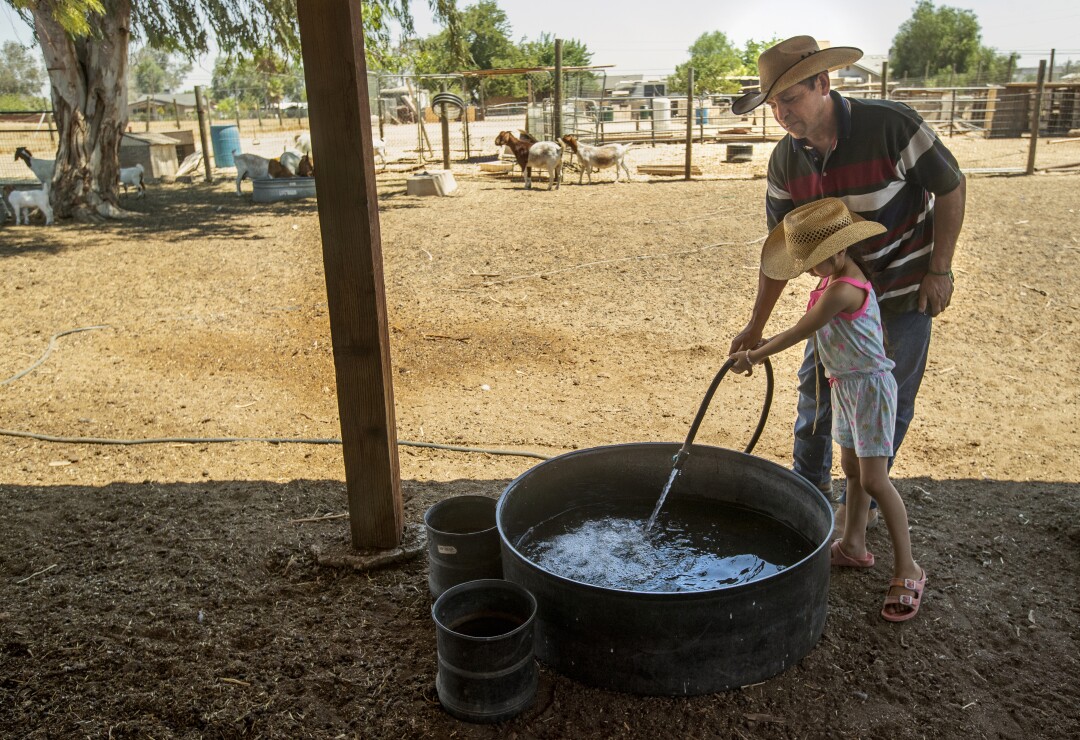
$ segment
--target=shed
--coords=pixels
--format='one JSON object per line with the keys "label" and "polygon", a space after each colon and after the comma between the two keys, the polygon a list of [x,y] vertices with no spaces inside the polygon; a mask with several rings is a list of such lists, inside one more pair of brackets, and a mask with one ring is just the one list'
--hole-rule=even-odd
{"label": "shed", "polygon": [[157,133],[149,132],[145,133],[126,133],[122,136],[119,153],[120,167],[131,167],[142,163],[145,178],[151,181],[166,177],[173,177],[178,169],[177,148],[177,140]]}

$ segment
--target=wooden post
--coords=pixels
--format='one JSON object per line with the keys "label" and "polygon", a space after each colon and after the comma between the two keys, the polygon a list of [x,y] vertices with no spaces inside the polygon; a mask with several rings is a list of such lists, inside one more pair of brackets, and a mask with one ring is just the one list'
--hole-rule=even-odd
{"label": "wooden post", "polygon": [[181,127],[181,121],[178,104],[174,96],[173,101],[174,114],[175,118],[178,131]]}
{"label": "wooden post", "polygon": [[[444,102],[440,104],[440,126],[442,141],[443,166],[445,170],[450,170],[450,153],[449,130],[449,122],[446,103]],[[445,92],[447,87],[444,79],[441,83],[441,91]]]}
{"label": "wooden post", "polygon": [[1045,82],[1046,68],[1046,60],[1040,60],[1034,101],[1031,119],[1031,130],[1026,175],[1033,175],[1035,167],[1036,151],[1039,134],[1040,113]]}
{"label": "wooden post", "polygon": [[882,100],[886,100],[889,98],[888,87],[888,77],[889,71],[888,66],[888,62],[884,61],[882,65],[881,86],[880,96]]}
{"label": "wooden post", "polygon": [[146,117],[145,126],[145,131],[150,132],[151,102],[151,97],[149,94],[146,99],[145,112]]}
{"label": "wooden post", "polygon": [[688,80],[687,99],[687,119],[685,153],[685,163],[684,180],[691,180],[692,154],[693,126],[693,104],[694,82],[694,70],[691,66],[688,70],[687,82]]}
{"label": "wooden post", "polygon": [[212,182],[212,178],[210,160],[210,151],[208,143],[207,130],[207,112],[205,108],[205,100],[202,86],[195,86],[196,104],[200,137],[203,155],[203,160],[205,175],[205,181],[208,183]]}
{"label": "wooden post", "polygon": [[558,143],[562,135],[562,56],[563,40],[555,38],[555,67],[553,121],[553,140]]}
{"label": "wooden post", "polygon": [[951,91],[950,114],[949,128],[950,130],[949,137],[954,136],[956,128],[956,90],[954,86]]}
{"label": "wooden post", "polygon": [[1046,82],[1048,83],[1053,81],[1055,62],[1056,49],[1051,49],[1049,65],[1048,69]]}
{"label": "wooden post", "polygon": [[1015,52],[1010,53],[1006,75],[1005,82],[1006,84],[1012,82],[1014,64],[1016,56]]}
{"label": "wooden post", "polygon": [[527,89],[526,111],[524,132],[531,134],[529,122],[529,112],[533,102],[533,94],[531,77],[526,79]]}
{"label": "wooden post", "polygon": [[354,548],[393,548],[401,543],[404,521],[397,448],[389,337],[384,289],[378,205],[361,15],[362,0],[298,0],[297,7],[308,99],[314,159],[319,165],[316,171],[318,205],[342,437],[351,537]]}

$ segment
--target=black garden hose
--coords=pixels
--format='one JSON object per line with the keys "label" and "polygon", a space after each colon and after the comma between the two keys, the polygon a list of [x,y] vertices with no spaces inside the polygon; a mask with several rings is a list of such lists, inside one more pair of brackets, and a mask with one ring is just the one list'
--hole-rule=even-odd
{"label": "black garden hose", "polygon": [[[704,416],[720,383],[735,361],[729,358],[721,367],[714,378],[704,397],[684,443],[676,457],[675,467],[680,467],[690,450]],[[774,387],[774,379],[772,367],[768,357],[763,361],[766,377],[766,393],[758,423],[753,435],[743,453],[750,453],[756,445],[762,433],[767,420],[772,400]]]}

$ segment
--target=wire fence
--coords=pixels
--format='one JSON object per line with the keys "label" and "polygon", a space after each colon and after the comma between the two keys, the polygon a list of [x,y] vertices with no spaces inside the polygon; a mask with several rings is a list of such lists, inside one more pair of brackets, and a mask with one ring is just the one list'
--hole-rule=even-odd
{"label": "wire fence", "polygon": [[[689,106],[685,95],[637,96],[609,89],[605,71],[569,72],[563,77],[561,111],[554,110],[554,73],[538,71],[499,75],[403,75],[369,74],[368,85],[373,134],[385,142],[386,164],[380,169],[405,171],[450,161],[452,168],[497,173],[512,171],[509,154],[493,145],[499,131],[526,132],[539,139],[554,139],[557,127],[587,143],[636,143],[635,158],[640,164],[672,167],[683,162],[688,135],[692,144],[693,163],[703,175],[727,173],[734,162],[748,162],[745,144],[769,144],[785,135],[765,105],[743,117],[731,113],[732,95],[699,96]],[[958,139],[1016,139],[1030,136],[1036,95],[1036,83],[1010,83],[1003,85],[960,87],[891,86],[887,97],[910,106],[954,148]],[[36,158],[54,159],[58,136],[50,111],[7,113],[0,111],[0,183],[36,183],[30,170],[13,156],[17,147],[26,147]],[[309,124],[305,107],[292,110],[225,115],[211,111],[211,125],[235,125],[244,150],[271,157],[280,155]],[[1040,137],[1068,137],[1080,130],[1080,82],[1053,82],[1045,85],[1038,114]],[[131,110],[129,132],[184,133],[199,146],[197,115],[174,104]],[[1029,155],[1025,147],[986,148],[988,159],[965,163],[969,167],[1023,168]],[[1066,166],[1080,159],[1078,147],[1040,146],[1036,167]],[[871,99],[882,97],[879,84],[838,88],[845,96]],[[762,150],[759,146],[750,157],[758,163]]]}

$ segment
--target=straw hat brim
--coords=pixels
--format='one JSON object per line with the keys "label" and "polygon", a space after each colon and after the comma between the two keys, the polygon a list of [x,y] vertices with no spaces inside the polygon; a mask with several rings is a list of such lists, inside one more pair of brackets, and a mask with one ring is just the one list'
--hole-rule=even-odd
{"label": "straw hat brim", "polygon": [[852,213],[853,223],[839,230],[822,241],[809,255],[801,259],[794,257],[787,248],[784,222],[779,223],[768,236],[762,250],[761,270],[767,277],[777,280],[791,280],[844,249],[870,237],[884,233],[887,228],[876,222],[868,221]]}
{"label": "straw hat brim", "polygon": [[833,71],[847,66],[859,60],[863,55],[862,50],[855,47],[829,47],[800,60],[779,76],[769,89],[744,95],[732,104],[731,111],[738,116],[750,111],[759,106],[767,100],[812,75],[825,71]]}

